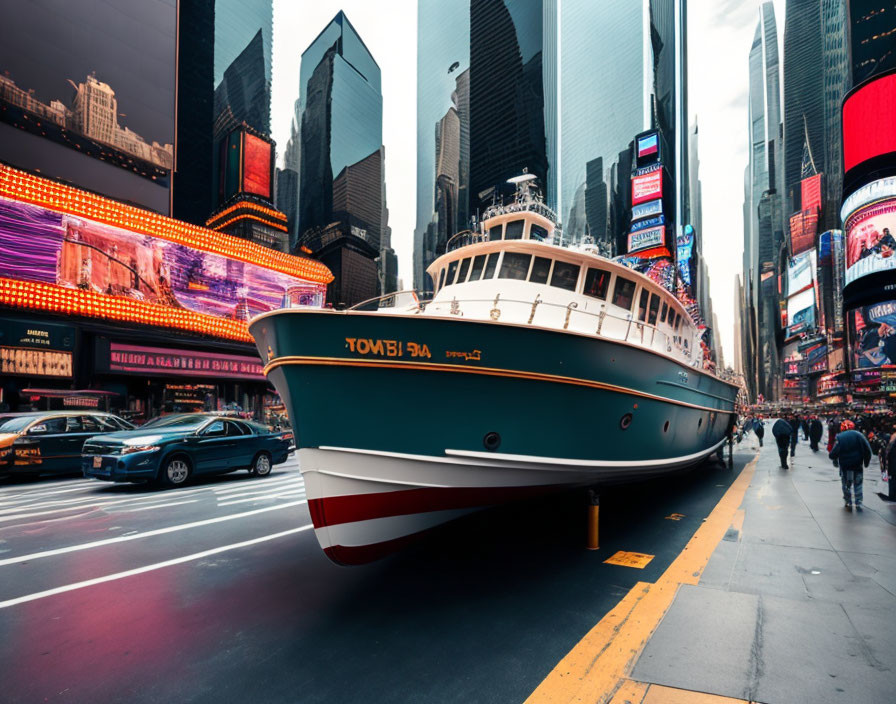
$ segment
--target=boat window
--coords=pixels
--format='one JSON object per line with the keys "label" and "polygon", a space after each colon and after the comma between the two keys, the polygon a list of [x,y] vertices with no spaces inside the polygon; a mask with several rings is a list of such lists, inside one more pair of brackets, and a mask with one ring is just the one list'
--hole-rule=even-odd
{"label": "boat window", "polygon": [[489,279],[493,278],[497,265],[499,254],[499,252],[489,253],[487,260],[484,273],[482,279]]}
{"label": "boat window", "polygon": [[489,230],[489,241],[501,240],[502,236],[502,225],[494,225]]}
{"label": "boat window", "polygon": [[465,281],[469,268],[471,260],[470,258],[466,258],[461,261],[458,276],[458,283],[461,283]]}
{"label": "boat window", "polygon": [[506,224],[505,235],[505,239],[522,239],[525,222],[522,220],[514,220]]}
{"label": "boat window", "polygon": [[455,276],[458,264],[458,260],[456,260],[449,263],[447,277],[446,281],[446,285],[451,285],[454,281]]}
{"label": "boat window", "polygon": [[441,289],[444,285],[445,282],[446,268],[443,268],[440,272],[439,277],[439,281],[438,288]]}
{"label": "boat window", "polygon": [[638,320],[642,321],[646,321],[647,315],[647,309],[650,295],[648,289],[642,289],[640,293],[638,313]]}
{"label": "boat window", "polygon": [[525,280],[527,276],[532,257],[532,255],[514,252],[505,252],[500,272],[498,278],[520,280]]}
{"label": "boat window", "polygon": [[552,260],[548,258],[540,257],[535,257],[531,273],[529,279],[530,282],[542,284],[546,284],[549,276]]}
{"label": "boat window", "polygon": [[530,239],[538,241],[545,241],[548,237],[548,233],[547,229],[535,224],[530,224]]}
{"label": "boat window", "polygon": [[617,276],[615,283],[612,304],[626,310],[631,310],[632,306],[635,288],[635,284],[633,281]]}
{"label": "boat window", "polygon": [[658,313],[659,311],[660,299],[658,295],[654,294],[650,298],[648,323],[651,325],[656,325]]}
{"label": "boat window", "polygon": [[555,261],[553,271],[551,278],[550,285],[567,290],[574,291],[577,283],[580,267],[577,265],[559,261]]}
{"label": "boat window", "polygon": [[473,260],[472,267],[470,273],[469,280],[472,281],[479,280],[481,276],[485,261],[487,255],[478,255]]}
{"label": "boat window", "polygon": [[662,305],[662,308],[660,316],[660,322],[665,324],[667,317],[667,312],[669,311],[668,304],[664,301]]}
{"label": "boat window", "polygon": [[596,268],[588,268],[586,275],[583,293],[588,296],[604,300],[606,299],[611,274],[607,271]]}

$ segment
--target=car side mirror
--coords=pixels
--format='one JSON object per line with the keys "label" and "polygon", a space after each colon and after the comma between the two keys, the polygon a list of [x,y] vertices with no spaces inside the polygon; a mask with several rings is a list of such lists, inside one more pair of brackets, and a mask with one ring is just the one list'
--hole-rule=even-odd
{"label": "car side mirror", "polygon": [[27,434],[30,435],[43,434],[47,433],[47,426],[44,424],[38,424],[33,426],[29,429]]}

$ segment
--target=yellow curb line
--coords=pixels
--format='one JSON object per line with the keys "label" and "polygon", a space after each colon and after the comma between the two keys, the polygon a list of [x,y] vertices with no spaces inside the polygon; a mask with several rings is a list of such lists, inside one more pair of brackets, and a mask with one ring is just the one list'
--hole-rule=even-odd
{"label": "yellow curb line", "polygon": [[557,665],[526,701],[527,704],[557,704],[571,702],[586,702],[590,704],[606,704],[622,685],[647,642],[661,621],[682,584],[697,584],[713,552],[734,521],[743,521],[737,512],[752,479],[759,454],[746,466],[681,552],[655,584],[638,582],[629,592]]}

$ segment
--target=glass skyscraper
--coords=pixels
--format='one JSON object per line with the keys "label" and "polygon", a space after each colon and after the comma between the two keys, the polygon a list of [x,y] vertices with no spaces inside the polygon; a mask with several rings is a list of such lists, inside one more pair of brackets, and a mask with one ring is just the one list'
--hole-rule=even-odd
{"label": "glass skyscraper", "polygon": [[852,84],[857,85],[880,73],[896,68],[896,0],[849,0],[849,20]]}
{"label": "glass skyscraper", "polygon": [[301,151],[298,232],[298,246],[307,248],[330,268],[336,278],[328,290],[328,300],[336,304],[351,305],[377,295],[377,258],[383,245],[384,217],[384,155],[382,143],[382,101],[380,68],[347,18],[341,10],[302,54],[300,95],[301,113]]}
{"label": "glass skyscraper", "polygon": [[839,205],[842,195],[843,169],[841,147],[841,105],[843,98],[850,88],[850,78],[846,0],[822,0],[822,18],[824,114],[825,131],[824,148],[824,162],[826,166],[825,185],[825,197],[830,206],[825,208],[822,214],[822,231],[839,228]]}

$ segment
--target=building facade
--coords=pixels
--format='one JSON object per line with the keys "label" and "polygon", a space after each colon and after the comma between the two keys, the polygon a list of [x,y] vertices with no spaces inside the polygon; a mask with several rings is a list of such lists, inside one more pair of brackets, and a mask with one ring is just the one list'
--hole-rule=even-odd
{"label": "building facade", "polygon": [[336,277],[327,294],[333,305],[352,305],[377,295],[379,277],[377,263],[383,244],[386,210],[384,203],[384,151],[382,147],[382,101],[380,68],[345,15],[340,11],[301,56],[301,151],[299,208],[297,245],[325,263]]}
{"label": "building facade", "polygon": [[896,67],[896,2],[892,0],[848,0],[850,42],[849,49],[852,78],[852,85],[855,86],[873,77]]}

